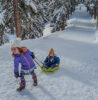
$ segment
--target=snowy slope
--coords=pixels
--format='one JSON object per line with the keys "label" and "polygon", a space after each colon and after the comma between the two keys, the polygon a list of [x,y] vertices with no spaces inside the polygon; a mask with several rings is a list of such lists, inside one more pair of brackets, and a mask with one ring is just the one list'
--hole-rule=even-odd
{"label": "snowy slope", "polygon": [[57,55],[61,58],[61,62],[60,69],[57,71],[53,73],[46,73],[42,72],[38,66],[36,71],[38,78],[39,84],[37,87],[33,87],[32,84],[32,80],[30,76],[26,76],[27,85],[26,90],[25,90],[20,93],[19,93],[15,91],[18,86],[18,84],[19,80],[16,80],[13,76],[13,59],[11,56],[10,48],[10,44],[7,44],[1,47],[0,48],[0,100],[98,100],[98,47],[95,41],[96,37],[95,32],[95,24],[87,13],[85,8],[82,4],[82,9],[80,12],[78,6],[76,11],[68,22],[69,26],[63,31],[54,33],[54,34],[38,39],[34,40],[27,40],[22,42],[22,45],[26,46],[30,49],[34,51],[37,57],[42,61],[44,60],[48,53],[48,50],[52,47],[53,47]]}

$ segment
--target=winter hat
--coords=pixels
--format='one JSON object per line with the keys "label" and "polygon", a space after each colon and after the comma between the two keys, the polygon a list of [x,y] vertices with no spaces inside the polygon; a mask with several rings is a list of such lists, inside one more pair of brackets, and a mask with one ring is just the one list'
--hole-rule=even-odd
{"label": "winter hat", "polygon": [[49,56],[51,52],[52,53],[55,55],[53,48],[52,47],[49,51]]}
{"label": "winter hat", "polygon": [[52,47],[49,51],[49,53],[54,53],[54,51]]}
{"label": "winter hat", "polygon": [[21,38],[16,38],[16,39],[11,41],[11,48],[17,47],[21,47],[20,42],[21,42]]}

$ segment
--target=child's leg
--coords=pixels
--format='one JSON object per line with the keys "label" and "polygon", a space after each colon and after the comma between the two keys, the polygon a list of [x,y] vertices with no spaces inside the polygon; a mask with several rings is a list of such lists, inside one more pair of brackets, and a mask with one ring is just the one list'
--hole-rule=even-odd
{"label": "child's leg", "polygon": [[47,63],[43,66],[47,69],[51,66],[50,63]]}
{"label": "child's leg", "polygon": [[20,91],[25,88],[26,83],[24,78],[24,74],[22,73],[21,72],[20,77],[21,80],[19,88],[16,90]]}
{"label": "child's leg", "polygon": [[36,86],[37,86],[37,77],[34,71],[34,69],[31,73],[33,81],[33,85]]}
{"label": "child's leg", "polygon": [[22,72],[20,75],[21,83],[25,83],[25,81],[24,74]]}
{"label": "child's leg", "polygon": [[52,66],[51,64],[51,68],[55,68],[56,66],[56,64],[53,64]]}

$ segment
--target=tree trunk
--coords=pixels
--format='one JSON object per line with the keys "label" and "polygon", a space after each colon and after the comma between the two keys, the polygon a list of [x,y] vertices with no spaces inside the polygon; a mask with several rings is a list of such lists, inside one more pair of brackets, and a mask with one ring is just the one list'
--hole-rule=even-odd
{"label": "tree trunk", "polygon": [[16,36],[20,38],[21,38],[20,29],[20,24],[19,17],[18,4],[17,0],[13,0],[14,12],[14,16],[16,28]]}
{"label": "tree trunk", "polygon": [[98,8],[97,11],[97,22],[96,26],[98,29]]}
{"label": "tree trunk", "polygon": [[96,7],[94,7],[94,19],[96,19]]}

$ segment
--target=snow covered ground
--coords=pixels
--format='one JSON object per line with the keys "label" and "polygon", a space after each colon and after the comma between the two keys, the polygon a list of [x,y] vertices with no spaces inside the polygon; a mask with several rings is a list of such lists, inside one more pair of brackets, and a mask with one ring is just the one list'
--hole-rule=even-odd
{"label": "snow covered ground", "polygon": [[79,7],[77,7],[77,9],[69,21],[68,20],[69,25],[66,29],[66,30],[59,32],[57,32],[48,36],[40,38],[41,39],[31,40],[26,40],[22,42],[22,45],[26,46],[30,49],[34,51],[37,57],[42,61],[44,60],[47,55],[50,48],[54,48],[55,51],[57,55],[61,58],[61,62],[60,69],[53,73],[46,73],[42,72],[38,66],[37,67],[36,72],[38,77],[38,81],[39,85],[37,87],[33,87],[32,84],[32,80],[30,76],[26,76],[27,85],[26,90],[25,90],[20,93],[19,93],[15,91],[18,86],[18,84],[19,80],[16,80],[13,75],[13,59],[11,56],[10,48],[10,44],[6,44],[6,45],[0,47],[0,100],[98,100],[98,45],[96,42],[95,24],[86,11],[86,9],[82,4],[82,8],[80,12]]}
{"label": "snow covered ground", "polygon": [[96,41],[98,44],[98,28],[96,28]]}
{"label": "snow covered ground", "polygon": [[7,35],[10,41],[15,39],[16,38],[16,34],[12,35],[8,34]]}

